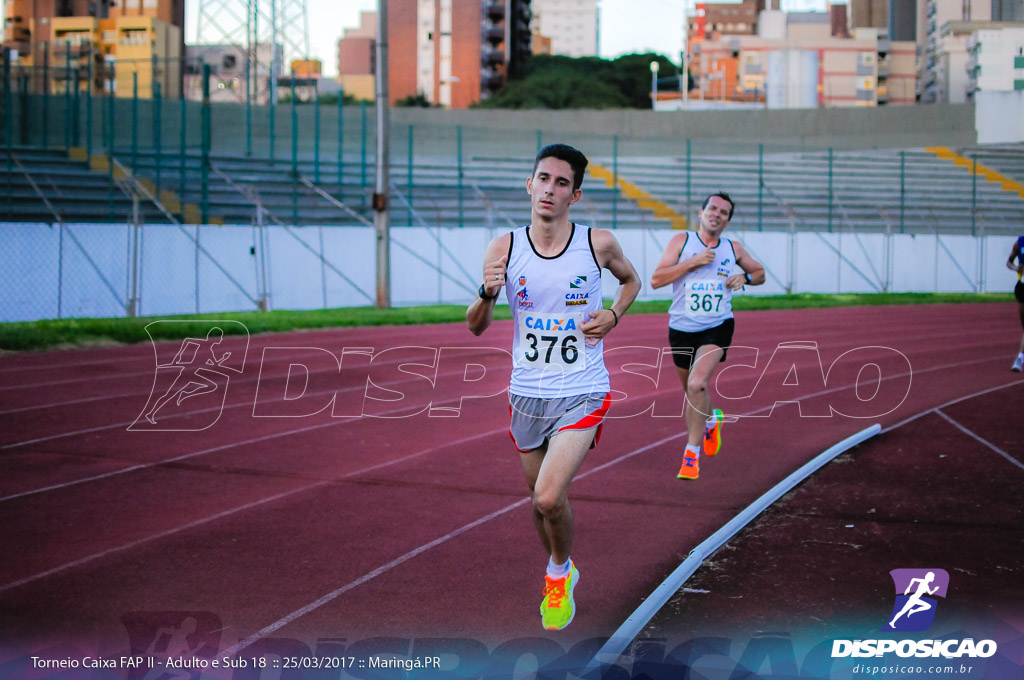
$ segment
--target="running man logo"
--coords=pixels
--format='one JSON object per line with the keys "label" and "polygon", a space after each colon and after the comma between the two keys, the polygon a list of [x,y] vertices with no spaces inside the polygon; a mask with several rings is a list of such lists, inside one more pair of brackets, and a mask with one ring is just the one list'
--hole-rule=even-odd
{"label": "running man logo", "polygon": [[216,656],[221,646],[221,632],[225,629],[218,616],[212,612],[198,611],[137,611],[124,614],[121,618],[134,656],[146,660],[137,668],[133,667],[127,675],[127,680],[194,680],[205,676],[198,668],[208,668],[210,660]]}
{"label": "running man logo", "polygon": [[587,282],[587,276],[576,276],[570,283],[570,289],[577,289],[581,288],[585,286]]}
{"label": "running man logo", "polygon": [[890,572],[895,588],[895,603],[888,623],[880,630],[887,631],[901,631],[908,632],[925,630],[932,624],[936,611],[937,600],[931,596],[946,597],[950,575],[945,570],[934,568],[932,569],[895,569]]}
{"label": "running man logo", "polygon": [[[242,374],[249,343],[248,329],[238,321],[200,320],[194,321],[156,321],[145,326],[155,354],[154,382],[146,405],[136,420],[128,429],[136,431],[199,431],[207,429],[217,422],[224,408],[231,374]],[[174,335],[182,337],[178,342],[164,340]]]}

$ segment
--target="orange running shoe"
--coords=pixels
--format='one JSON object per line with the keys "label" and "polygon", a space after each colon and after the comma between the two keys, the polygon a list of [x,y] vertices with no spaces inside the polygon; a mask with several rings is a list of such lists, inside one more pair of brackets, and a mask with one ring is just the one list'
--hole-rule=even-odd
{"label": "orange running shoe", "polygon": [[699,465],[697,456],[685,450],[682,465],[677,475],[677,479],[692,480],[698,479],[699,474]]}
{"label": "orange running shoe", "polygon": [[716,409],[712,412],[715,416],[715,424],[712,428],[705,429],[704,436],[704,444],[703,442],[704,452],[709,456],[715,456],[720,450],[722,438],[721,433],[723,426],[724,415],[722,410]]}
{"label": "orange running shoe", "polygon": [[560,630],[569,625],[575,615],[574,590],[579,579],[579,573],[574,563],[570,560],[570,571],[565,577],[556,579],[545,575],[544,599],[541,604],[540,611],[544,628],[550,630]]}

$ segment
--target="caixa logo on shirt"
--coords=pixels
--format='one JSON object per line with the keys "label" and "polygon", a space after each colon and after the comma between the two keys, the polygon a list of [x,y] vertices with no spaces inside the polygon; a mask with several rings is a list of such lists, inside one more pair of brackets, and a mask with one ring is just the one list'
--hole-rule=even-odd
{"label": "caixa logo on shirt", "polygon": [[577,330],[576,320],[571,317],[567,318],[547,317],[527,315],[524,320],[525,326],[530,329],[548,331],[568,331]]}

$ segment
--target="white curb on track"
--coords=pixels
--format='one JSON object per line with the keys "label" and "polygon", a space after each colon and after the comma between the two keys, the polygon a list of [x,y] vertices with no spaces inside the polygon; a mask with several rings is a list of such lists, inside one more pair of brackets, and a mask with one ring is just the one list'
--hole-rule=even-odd
{"label": "white curb on track", "polygon": [[683,584],[700,566],[705,559],[721,547],[758,515],[783,495],[840,454],[881,432],[881,424],[875,424],[835,444],[792,473],[734,517],[690,552],[688,556],[625,621],[594,656],[581,673],[583,677],[603,664],[614,664],[623,652],[655,614],[664,606]]}

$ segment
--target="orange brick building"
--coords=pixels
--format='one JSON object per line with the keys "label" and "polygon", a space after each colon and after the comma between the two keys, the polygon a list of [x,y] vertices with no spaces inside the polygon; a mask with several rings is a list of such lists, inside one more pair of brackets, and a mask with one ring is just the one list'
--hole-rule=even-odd
{"label": "orange brick building", "polygon": [[183,53],[184,46],[185,0],[9,0],[6,4],[4,43],[9,49],[14,49],[31,64],[33,45],[53,42],[53,19],[65,17],[75,17],[100,19],[138,16],[155,18],[164,23],[178,28],[180,33],[178,53]]}
{"label": "orange brick building", "polygon": [[[509,70],[530,49],[529,0],[388,0],[389,90],[392,103],[421,93],[430,102],[450,108],[467,108],[504,84]],[[373,50],[368,43],[365,18],[363,32],[342,38],[339,42],[339,72],[343,81],[374,74]]]}

